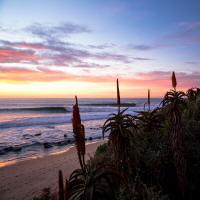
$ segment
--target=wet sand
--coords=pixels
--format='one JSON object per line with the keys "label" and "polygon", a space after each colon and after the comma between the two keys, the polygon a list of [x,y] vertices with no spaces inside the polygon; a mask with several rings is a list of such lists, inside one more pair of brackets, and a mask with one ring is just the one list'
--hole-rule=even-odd
{"label": "wet sand", "polygon": [[[42,189],[45,188],[50,187],[53,191],[57,191],[57,184],[58,170],[62,169],[64,178],[65,176],[67,179],[73,170],[79,168],[79,164],[75,147],[70,147],[66,152],[59,154],[51,155],[40,158],[22,161],[17,163],[0,168],[0,200],[32,200],[34,196],[38,196]],[[88,159],[89,155],[93,155],[99,145],[104,143],[107,141],[98,141],[100,142],[91,143],[87,144],[86,149],[86,160]]]}

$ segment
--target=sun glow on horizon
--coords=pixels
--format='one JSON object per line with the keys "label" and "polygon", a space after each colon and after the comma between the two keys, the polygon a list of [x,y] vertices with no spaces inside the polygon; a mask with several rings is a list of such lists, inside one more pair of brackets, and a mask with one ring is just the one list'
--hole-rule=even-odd
{"label": "sun glow on horizon", "polygon": [[[151,90],[152,97],[161,97],[171,88],[170,81],[171,72],[175,71],[177,75],[179,88],[185,90],[192,87],[200,87],[200,73],[199,68],[200,62],[198,53],[200,49],[199,41],[200,19],[198,14],[192,15],[179,7],[175,7],[173,2],[169,2],[167,7],[162,3],[153,4],[147,1],[123,2],[113,0],[101,3],[95,1],[83,3],[79,0],[77,4],[72,1],[59,1],[52,2],[47,0],[23,1],[19,4],[16,0],[7,0],[0,3],[0,97],[38,97],[71,97],[76,94],[82,97],[115,97],[115,80],[119,78],[122,97],[146,97],[147,89]],[[199,13],[200,2],[192,6],[188,1],[183,0],[186,7]],[[171,14],[163,15],[163,9]],[[173,8],[176,12],[170,13]],[[174,13],[180,13],[179,17]]]}

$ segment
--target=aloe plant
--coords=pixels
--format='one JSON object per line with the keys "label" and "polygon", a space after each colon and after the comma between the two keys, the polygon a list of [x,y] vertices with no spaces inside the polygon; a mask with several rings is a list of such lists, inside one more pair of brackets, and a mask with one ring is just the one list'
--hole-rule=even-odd
{"label": "aloe plant", "polygon": [[118,169],[122,167],[125,172],[127,160],[129,148],[130,148],[130,143],[133,139],[133,136],[132,129],[136,129],[136,125],[134,119],[134,117],[129,114],[125,114],[126,109],[120,111],[120,100],[119,83],[117,78],[117,98],[118,110],[117,114],[113,113],[110,116],[105,122],[103,126],[103,132],[102,130],[103,138],[104,138],[105,133],[109,131],[109,135],[108,137],[109,141],[108,142],[112,145],[114,152],[116,164],[118,168]]}
{"label": "aloe plant", "polygon": [[150,111],[140,111],[136,112],[139,114],[135,117],[137,120],[137,124],[138,128],[142,129],[145,132],[150,132],[152,131],[154,133],[158,132],[161,127],[162,129],[162,116],[159,108],[155,108],[154,110]]}
{"label": "aloe plant", "polygon": [[167,112],[169,117],[171,130],[170,137],[174,160],[174,163],[176,170],[178,181],[179,187],[182,194],[182,197],[184,197],[184,191],[186,179],[186,174],[185,176],[186,170],[186,162],[184,158],[184,147],[183,142],[184,134],[181,125],[182,114],[185,106],[185,93],[181,91],[176,91],[176,86],[177,84],[175,74],[173,71],[172,78],[172,85],[174,89],[173,89],[165,94],[163,101],[161,102],[163,107]]}
{"label": "aloe plant", "polygon": [[88,165],[88,172],[86,177],[81,169],[79,169],[75,170],[71,175],[69,179],[69,190],[68,199],[70,200],[74,199],[79,200],[111,200],[109,199],[116,200],[113,180],[123,180],[123,177],[115,170],[109,166],[106,166],[102,164],[98,164],[98,166],[90,165]]}
{"label": "aloe plant", "polygon": [[200,99],[200,88],[190,88],[187,92],[186,94],[189,101],[193,101],[196,102],[196,100]]}
{"label": "aloe plant", "polygon": [[130,146],[130,141],[133,140],[133,136],[132,129],[135,129],[136,131],[136,124],[135,124],[133,116],[132,116],[128,114],[124,114],[124,112],[127,110],[125,109],[116,114],[115,113],[111,114],[111,117],[106,120],[103,126],[103,130],[102,132],[104,138],[105,133],[108,132],[109,132],[109,137],[108,135],[109,142],[112,146],[115,154],[115,159],[117,163],[118,167],[122,162],[122,166],[125,161],[128,153],[128,150]]}

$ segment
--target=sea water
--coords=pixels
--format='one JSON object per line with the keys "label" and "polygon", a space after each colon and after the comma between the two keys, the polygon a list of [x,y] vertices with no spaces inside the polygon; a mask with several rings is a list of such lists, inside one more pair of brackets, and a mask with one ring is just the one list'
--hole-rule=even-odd
{"label": "sea water", "polygon": [[[42,99],[37,98],[33,99],[0,99],[0,167],[10,163],[29,158],[37,157],[53,153],[62,151],[72,144],[74,140],[73,135],[71,122],[74,99],[64,98],[44,98]],[[111,113],[116,113],[117,110],[116,99],[106,98],[99,99],[91,98],[79,99],[79,106],[82,123],[84,124],[86,140],[91,141],[102,139],[102,126]],[[147,100],[144,98],[128,98],[124,99],[121,99],[121,110],[127,108],[128,108],[127,113],[135,115],[137,111],[144,110],[144,104]],[[159,106],[161,99],[151,99],[151,108]]]}

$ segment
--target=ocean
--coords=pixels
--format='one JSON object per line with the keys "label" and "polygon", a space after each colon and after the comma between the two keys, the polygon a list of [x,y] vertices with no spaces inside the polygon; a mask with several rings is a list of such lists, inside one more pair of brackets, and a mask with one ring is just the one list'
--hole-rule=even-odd
{"label": "ocean", "polygon": [[[34,158],[54,153],[58,153],[64,150],[71,145],[73,145],[73,137],[71,120],[72,116],[72,108],[74,103],[74,99],[66,98],[44,98],[42,99],[36,98],[34,99],[0,99],[0,167],[26,159]],[[117,109],[116,104],[116,99],[108,98],[83,98],[79,100],[79,106],[82,123],[85,125],[85,133],[87,142],[91,142],[102,139],[102,127],[105,121],[111,113],[116,113]],[[148,100],[144,98],[122,98],[121,101],[122,104],[121,109],[128,108],[127,113],[134,114],[136,111],[144,110],[144,104]],[[161,100],[156,98],[151,100],[151,108],[158,107]]]}

